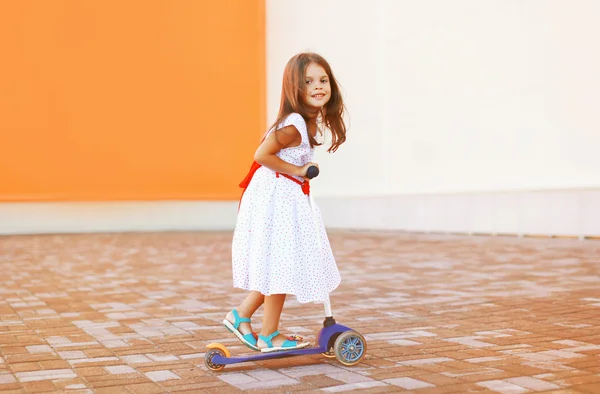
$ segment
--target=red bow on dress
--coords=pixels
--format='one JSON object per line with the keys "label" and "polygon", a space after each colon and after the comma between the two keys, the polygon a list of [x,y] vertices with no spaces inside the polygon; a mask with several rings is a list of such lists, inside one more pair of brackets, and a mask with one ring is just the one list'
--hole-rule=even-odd
{"label": "red bow on dress", "polygon": [[[240,205],[241,203],[241,198],[249,184],[255,173],[262,165],[254,161],[252,164],[248,173],[239,186],[244,189],[240,198]],[[301,181],[289,175],[277,172],[275,173],[278,178],[280,175],[289,179],[301,185],[302,190],[305,195],[310,195],[310,184],[307,180]],[[238,208],[239,211],[239,205]]]}

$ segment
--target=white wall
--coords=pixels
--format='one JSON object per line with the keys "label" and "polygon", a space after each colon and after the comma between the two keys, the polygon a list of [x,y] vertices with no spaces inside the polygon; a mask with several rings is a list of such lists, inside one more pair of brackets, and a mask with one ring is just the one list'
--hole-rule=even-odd
{"label": "white wall", "polygon": [[439,195],[412,195],[346,198],[324,197],[317,199],[325,222],[329,228],[346,228],[475,234],[509,234],[523,236],[573,236],[582,238],[600,236],[600,189],[596,190],[563,190],[559,191],[474,193]]}
{"label": "white wall", "polygon": [[50,202],[28,203],[0,203],[0,235],[10,234],[112,232],[161,231],[230,230],[235,226],[238,201],[128,201],[126,202]]}
{"label": "white wall", "polygon": [[597,41],[600,36],[600,2],[593,0],[436,0],[414,1],[390,0],[267,0],[267,20],[268,120],[274,119],[278,109],[282,71],[287,60],[299,51],[315,51],[327,58],[343,88],[350,117],[348,140],[333,156],[318,150],[316,158],[323,172],[312,188],[329,227],[394,229],[430,231],[598,236],[600,227],[600,133],[600,52]]}
{"label": "white wall", "polygon": [[317,196],[336,197],[574,188],[579,187],[600,187],[600,118],[597,113],[600,100],[600,52],[597,45],[600,34],[600,1],[500,0],[496,1],[466,0],[451,1],[269,0],[267,6],[268,119],[273,120],[277,111],[283,67],[292,54],[308,50],[320,53],[329,61],[343,86],[351,120],[348,142],[333,156],[319,152],[317,156],[323,170],[322,181],[314,189]]}

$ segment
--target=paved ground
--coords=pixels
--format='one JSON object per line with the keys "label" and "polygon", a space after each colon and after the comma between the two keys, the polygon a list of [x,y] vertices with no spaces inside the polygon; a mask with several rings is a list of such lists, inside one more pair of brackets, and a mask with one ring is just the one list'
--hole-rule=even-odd
{"label": "paved ground", "polygon": [[[201,393],[258,392],[338,392],[356,390],[363,392],[440,393],[496,392],[600,393],[600,241],[588,241],[334,232],[330,234],[344,284],[331,296],[336,320],[362,333],[368,341],[368,354],[362,363],[352,368],[318,355],[233,365],[217,373],[206,370],[203,359],[206,343],[221,341],[235,354],[248,353],[219,323],[227,311],[244,297],[244,292],[231,290],[230,233],[190,233],[30,236],[0,237],[0,392],[153,393],[184,391]],[[313,339],[323,320],[320,305],[301,305],[291,298],[287,303],[282,322],[284,332],[295,332]]]}

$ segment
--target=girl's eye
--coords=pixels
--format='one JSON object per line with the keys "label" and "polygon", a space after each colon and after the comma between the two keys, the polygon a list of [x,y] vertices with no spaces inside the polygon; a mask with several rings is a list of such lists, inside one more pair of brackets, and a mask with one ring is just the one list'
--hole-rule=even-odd
{"label": "girl's eye", "polygon": [[325,79],[320,82],[324,83],[327,83],[329,81]]}
{"label": "girl's eye", "polygon": [[309,84],[313,82],[309,80],[308,80],[307,79],[306,84]]}

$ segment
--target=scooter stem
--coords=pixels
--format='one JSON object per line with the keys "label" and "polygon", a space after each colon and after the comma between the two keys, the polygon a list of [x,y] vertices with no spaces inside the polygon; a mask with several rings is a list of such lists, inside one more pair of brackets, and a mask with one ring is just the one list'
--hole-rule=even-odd
{"label": "scooter stem", "polygon": [[328,327],[332,325],[336,324],[335,320],[332,315],[330,299],[329,300],[329,295],[327,295],[324,303],[325,317],[326,317],[323,323],[324,327]]}

